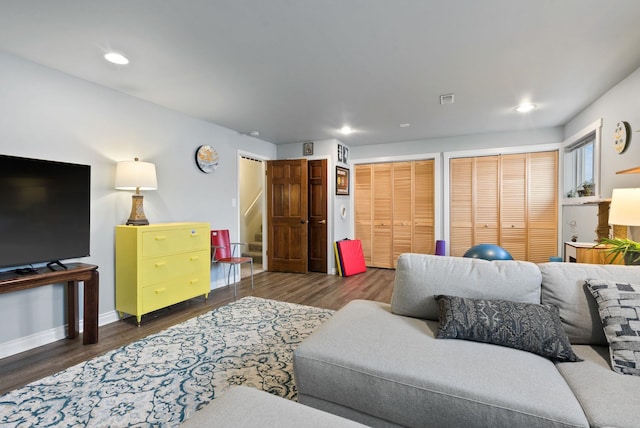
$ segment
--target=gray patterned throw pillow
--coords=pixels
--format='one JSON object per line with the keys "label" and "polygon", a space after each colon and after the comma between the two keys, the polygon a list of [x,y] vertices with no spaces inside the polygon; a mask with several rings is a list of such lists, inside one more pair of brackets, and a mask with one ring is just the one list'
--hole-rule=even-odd
{"label": "gray patterned throw pillow", "polygon": [[605,335],[609,344],[611,364],[615,372],[625,374],[640,376],[640,285],[603,280],[590,279],[586,281],[586,286],[597,301],[600,316],[604,329]]}
{"label": "gray patterned throw pillow", "polygon": [[531,304],[500,300],[471,299],[452,296],[441,295],[436,297],[439,309],[439,327],[437,338],[462,339],[499,345],[535,353],[555,361],[570,362],[583,361],[574,354],[559,317],[558,309],[554,305]]}

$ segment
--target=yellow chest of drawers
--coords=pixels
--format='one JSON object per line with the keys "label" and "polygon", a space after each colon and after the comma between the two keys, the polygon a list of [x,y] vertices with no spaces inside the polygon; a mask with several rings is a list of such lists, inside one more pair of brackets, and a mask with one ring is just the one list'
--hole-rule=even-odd
{"label": "yellow chest of drawers", "polygon": [[116,226],[115,246],[116,264],[116,309],[122,318],[125,314],[135,315],[139,325],[143,315],[162,308],[202,295],[207,298],[210,291],[210,227],[208,223],[196,223],[185,222],[157,224],[142,226]]}

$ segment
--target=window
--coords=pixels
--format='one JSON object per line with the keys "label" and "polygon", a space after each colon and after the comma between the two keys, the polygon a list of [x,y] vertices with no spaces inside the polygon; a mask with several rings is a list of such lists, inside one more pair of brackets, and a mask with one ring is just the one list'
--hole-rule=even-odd
{"label": "window", "polygon": [[599,157],[601,120],[595,122],[566,141],[564,147],[564,196],[568,203],[574,202],[586,202],[590,200],[596,200],[599,195]]}

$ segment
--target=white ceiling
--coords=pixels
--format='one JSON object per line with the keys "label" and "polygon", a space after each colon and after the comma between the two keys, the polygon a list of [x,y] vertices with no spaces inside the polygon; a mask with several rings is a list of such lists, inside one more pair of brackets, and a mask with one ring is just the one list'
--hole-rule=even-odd
{"label": "white ceiling", "polygon": [[[593,101],[640,66],[640,0],[177,0],[40,1],[4,0],[0,4],[0,50],[201,119],[244,133],[259,130],[261,139],[279,144],[333,138],[355,145],[563,125]],[[114,49],[130,57],[130,66],[117,66],[104,62],[102,54]],[[538,109],[526,115],[514,113],[515,105],[528,100],[538,105]],[[454,105],[439,105],[440,94],[456,93]],[[344,137],[335,130],[347,123],[357,131]]]}

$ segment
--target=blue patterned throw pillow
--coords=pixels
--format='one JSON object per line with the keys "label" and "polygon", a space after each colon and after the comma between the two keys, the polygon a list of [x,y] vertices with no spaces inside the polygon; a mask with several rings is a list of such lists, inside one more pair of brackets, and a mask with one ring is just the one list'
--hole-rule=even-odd
{"label": "blue patterned throw pillow", "polygon": [[521,303],[503,300],[495,300],[475,299],[441,295],[436,297],[439,309],[439,327],[437,338],[462,339],[504,346],[534,353],[558,362],[576,362],[582,360],[574,354],[560,319],[558,310],[554,305]]}
{"label": "blue patterned throw pillow", "polygon": [[611,364],[614,371],[618,373],[640,376],[640,285],[603,280],[591,279],[586,281],[586,285],[598,304],[599,313],[604,329],[605,336],[609,344]]}

